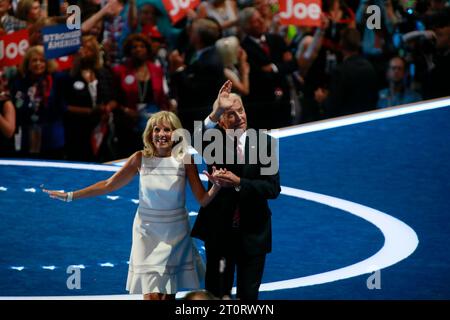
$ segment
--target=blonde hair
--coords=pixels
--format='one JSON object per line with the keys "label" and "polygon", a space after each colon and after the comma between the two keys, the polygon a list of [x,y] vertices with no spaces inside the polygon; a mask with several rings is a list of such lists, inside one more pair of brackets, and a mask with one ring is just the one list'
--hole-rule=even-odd
{"label": "blonde hair", "polygon": [[187,151],[187,142],[185,137],[183,133],[183,128],[179,119],[175,113],[167,111],[161,111],[152,115],[147,122],[146,127],[144,131],[142,136],[144,145],[143,155],[146,157],[150,157],[155,156],[156,150],[153,144],[152,139],[152,133],[155,126],[163,122],[165,122],[169,124],[173,131],[172,136],[172,140],[175,141],[172,149],[172,153],[173,153],[175,145],[180,145],[175,152],[175,157],[183,158]]}
{"label": "blonde hair", "polygon": [[[44,51],[44,47],[40,45],[30,47],[26,52],[25,56],[20,67],[20,71],[23,76],[25,76],[30,72],[29,67],[30,60],[33,55],[38,54],[39,54],[45,57]],[[46,58],[46,73],[51,73],[57,70],[57,63],[53,60],[47,60]]]}
{"label": "blonde hair", "polygon": [[238,38],[234,36],[224,38],[220,39],[216,42],[216,48],[221,58],[224,65],[224,66],[228,66],[236,64],[238,61],[238,52],[240,43],[239,42]]}
{"label": "blonde hair", "polygon": [[[82,46],[89,46],[90,44],[90,49],[94,52],[95,58],[94,66],[93,67],[96,71],[102,68],[103,66],[103,62],[101,57],[102,53],[100,45],[96,37],[92,35],[85,35],[83,36],[82,37]],[[80,72],[81,66],[81,57],[78,55],[73,64],[71,72],[71,75],[75,76],[76,75]]]}
{"label": "blonde hair", "polygon": [[100,58],[101,54],[101,48],[96,37],[92,35],[86,35],[82,36],[82,46],[87,45],[91,45],[90,49],[92,49],[94,53],[96,58],[95,67],[96,69],[100,69],[102,66]]}

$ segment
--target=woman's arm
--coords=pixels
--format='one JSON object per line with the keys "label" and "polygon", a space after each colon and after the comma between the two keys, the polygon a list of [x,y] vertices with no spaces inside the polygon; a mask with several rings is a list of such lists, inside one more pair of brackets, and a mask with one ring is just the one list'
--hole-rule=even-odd
{"label": "woman's arm", "polygon": [[118,0],[111,0],[107,2],[105,6],[100,9],[101,10],[97,12],[85,21],[82,23],[81,28],[82,33],[86,33],[92,28],[101,20],[105,18],[107,16],[111,16],[115,17],[119,15],[123,8],[123,4]]}
{"label": "woman's arm", "polygon": [[138,26],[138,18],[137,9],[136,0],[129,0],[129,1],[128,23],[129,27],[132,32],[135,32]]}
{"label": "woman's arm", "polygon": [[220,187],[213,183],[213,187],[210,190],[206,191],[202,183],[199,178],[197,167],[193,160],[190,164],[185,165],[186,170],[186,174],[188,178],[190,185],[195,197],[202,207],[206,207],[215,196],[220,189]]}
{"label": "woman's arm", "polygon": [[67,192],[61,192],[49,190],[42,190],[47,193],[53,198],[59,199],[65,201],[98,196],[112,192],[124,186],[130,182],[139,170],[141,163],[141,151],[138,151],[131,156],[127,161],[123,167],[107,180],[100,181],[94,184],[83,189],[77,190],[72,193],[72,199],[68,199],[69,193]]}
{"label": "woman's arm", "polygon": [[226,21],[222,24],[222,28],[225,29],[232,27],[239,24],[237,23],[239,22],[238,15],[239,15],[236,1],[228,1],[226,0],[225,2],[225,6],[226,8],[229,4],[231,6],[231,10],[232,10],[234,14],[234,18],[230,19]]}
{"label": "woman's arm", "polygon": [[221,24],[222,29],[225,29],[233,27],[238,24],[238,20],[237,18],[235,19],[231,19],[226,21]]}
{"label": "woman's arm", "polygon": [[242,95],[248,95],[249,91],[249,78],[248,80],[249,75],[247,74],[243,74],[242,77],[242,81],[240,80],[238,76],[234,74],[230,69],[225,68],[224,71],[225,78],[231,81],[233,85],[233,89],[234,87],[238,93]]}
{"label": "woman's arm", "polygon": [[[304,78],[306,76],[310,68],[316,59],[322,46],[322,44],[325,32],[329,25],[329,20],[326,15],[322,13],[321,16],[321,25],[316,30],[313,37],[309,36],[304,37],[300,43],[297,53],[297,62],[301,74]],[[309,41],[309,44],[305,47],[305,46]],[[299,49],[302,48],[302,51]]]}
{"label": "woman's arm", "polygon": [[230,69],[226,68],[224,70],[225,78],[232,81],[233,87],[242,95],[248,95],[250,86],[249,81],[250,64],[247,61],[247,55],[244,49],[240,48],[238,56],[239,61],[238,62],[239,66],[238,69],[241,77],[236,76]]}
{"label": "woman's arm", "polygon": [[0,114],[0,131],[5,137],[10,138],[12,137],[15,131],[16,127],[16,114],[14,106],[11,101],[7,100],[4,104],[4,115]]}

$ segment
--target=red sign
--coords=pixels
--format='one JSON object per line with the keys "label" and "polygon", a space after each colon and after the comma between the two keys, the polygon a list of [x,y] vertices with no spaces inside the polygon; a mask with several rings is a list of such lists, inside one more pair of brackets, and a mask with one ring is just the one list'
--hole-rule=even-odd
{"label": "red sign", "polygon": [[159,31],[156,25],[147,25],[149,24],[142,26],[142,30],[141,33],[148,37],[152,39],[162,39],[163,37],[163,36]]}
{"label": "red sign", "polygon": [[70,56],[63,56],[55,59],[56,63],[57,61],[58,66],[57,70],[60,71],[71,69],[73,64],[73,55],[68,55]]}
{"label": "red sign", "polygon": [[29,46],[28,35],[28,29],[24,29],[19,31],[1,36],[0,37],[0,67],[13,66],[21,64],[24,57],[25,53]]}
{"label": "red sign", "polygon": [[162,0],[165,8],[171,20],[172,24],[176,23],[184,17],[186,16],[188,10],[193,9],[191,10],[195,9],[200,3],[200,0]]}
{"label": "red sign", "polygon": [[280,23],[286,25],[309,26],[320,26],[321,22],[320,15],[321,17],[321,0],[279,0],[280,10],[279,14],[280,18]]}

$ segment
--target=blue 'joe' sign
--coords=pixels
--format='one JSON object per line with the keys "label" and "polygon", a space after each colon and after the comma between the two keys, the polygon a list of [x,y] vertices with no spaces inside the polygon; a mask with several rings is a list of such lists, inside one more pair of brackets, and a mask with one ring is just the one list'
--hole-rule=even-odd
{"label": "blue 'joe' sign", "polygon": [[43,41],[44,42],[45,54],[46,59],[52,59],[60,57],[69,55],[75,52],[80,48],[81,44],[81,30],[78,29],[74,30],[69,30],[65,24],[60,24],[62,25],[49,26],[42,29]]}

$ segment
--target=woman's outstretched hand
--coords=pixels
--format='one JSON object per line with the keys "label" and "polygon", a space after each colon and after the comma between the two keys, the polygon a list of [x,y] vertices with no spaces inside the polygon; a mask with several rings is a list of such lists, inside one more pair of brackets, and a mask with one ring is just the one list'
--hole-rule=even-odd
{"label": "woman's outstretched hand", "polygon": [[57,191],[53,190],[42,189],[43,192],[47,193],[50,197],[51,198],[57,199],[63,201],[67,201],[68,197],[68,193],[66,192]]}

